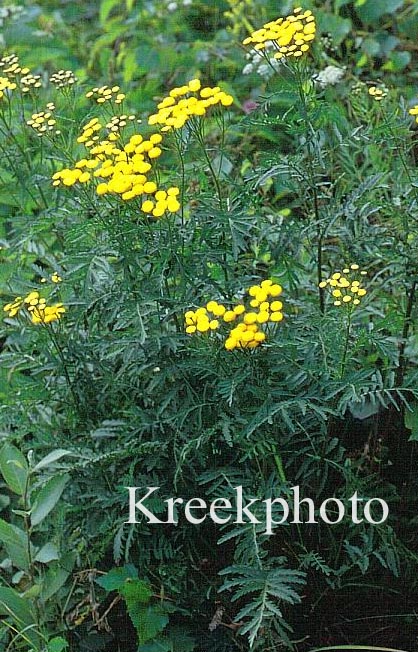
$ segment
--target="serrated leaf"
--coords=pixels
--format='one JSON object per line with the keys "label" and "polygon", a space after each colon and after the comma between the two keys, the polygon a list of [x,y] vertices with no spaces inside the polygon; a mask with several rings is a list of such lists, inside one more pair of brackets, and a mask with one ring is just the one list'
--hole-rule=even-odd
{"label": "serrated leaf", "polygon": [[137,632],[138,640],[138,644],[141,645],[154,638],[165,628],[168,623],[168,617],[163,605],[159,603],[156,605],[148,604],[153,594],[152,590],[146,581],[139,580],[125,580],[124,584],[120,587],[119,591],[124,598],[129,615]]}
{"label": "serrated leaf", "polygon": [[55,637],[49,641],[47,645],[47,652],[63,652],[68,646],[68,644],[66,640],[61,637]]}
{"label": "serrated leaf", "polygon": [[138,571],[131,563],[124,566],[111,569],[106,575],[100,577],[95,580],[102,588],[109,592],[111,591],[118,590],[124,585],[127,580],[138,578]]}

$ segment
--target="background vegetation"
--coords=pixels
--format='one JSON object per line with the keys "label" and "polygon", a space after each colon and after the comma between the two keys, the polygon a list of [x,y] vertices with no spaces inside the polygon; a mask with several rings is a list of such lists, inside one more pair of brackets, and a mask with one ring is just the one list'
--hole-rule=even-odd
{"label": "background vegetation", "polygon": [[[0,327],[0,434],[1,510],[0,651],[222,652],[285,649],[300,652],[359,645],[412,651],[417,648],[417,466],[418,410],[416,309],[418,226],[415,117],[408,111],[418,104],[417,78],[418,6],[414,0],[306,0],[302,6],[316,17],[316,37],[308,53],[298,61],[274,66],[256,58],[241,42],[261,24],[292,12],[297,3],[286,0],[155,0],[47,1],[12,4],[6,1],[0,10],[1,56],[17,55],[19,66],[38,76],[24,92],[23,72],[4,73],[11,60],[3,61],[0,78],[17,80],[17,88],[4,86],[0,104],[0,288],[4,318]],[[70,172],[51,178],[87,156],[79,134],[94,117],[106,126],[115,115],[124,122],[122,143],[140,131],[145,140],[159,129],[147,122],[165,95],[196,78],[206,87],[220,87],[224,101],[163,138],[149,177],[162,189],[179,188],[178,199],[160,217],[120,192],[96,194],[94,175],[83,183]],[[210,521],[194,527],[181,519],[177,527],[127,526],[127,486],[161,486],[160,497],[148,501],[155,513],[163,513],[162,496],[228,497],[241,484],[248,497],[288,496],[295,483],[319,505],[327,497],[378,496],[388,501],[391,515],[385,524],[282,525],[269,538],[261,525],[215,527]],[[240,303],[250,313],[248,290],[267,280],[284,288],[279,300],[284,320],[260,325],[267,339],[255,348],[224,348],[230,328],[220,308],[219,326],[191,334],[196,310],[212,300],[229,310]],[[327,280],[336,274],[359,280],[367,293],[342,305]],[[100,105],[85,93],[102,85],[121,88]],[[50,77],[59,70],[72,72],[78,81],[60,84]],[[51,322],[45,322],[41,296],[51,310]]]}

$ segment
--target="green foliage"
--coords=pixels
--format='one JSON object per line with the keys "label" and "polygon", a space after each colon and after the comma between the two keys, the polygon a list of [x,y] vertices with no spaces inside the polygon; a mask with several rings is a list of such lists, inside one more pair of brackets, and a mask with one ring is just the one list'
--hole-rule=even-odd
{"label": "green foliage", "polygon": [[[86,652],[188,652],[224,652],[277,649],[305,652],[327,641],[339,650],[341,641],[367,640],[382,648],[395,604],[400,648],[416,644],[416,535],[417,348],[416,315],[418,231],[415,123],[407,110],[416,103],[415,71],[418,12],[413,2],[358,1],[305,2],[317,17],[318,35],[309,53],[300,60],[262,69],[238,45],[256,26],[292,10],[291,1],[194,1],[169,9],[165,1],[40,2],[6,18],[0,28],[7,55],[16,50],[21,63],[42,76],[43,86],[24,94],[19,86],[0,97],[0,291],[3,305],[37,290],[50,305],[63,304],[66,312],[51,322],[34,323],[27,305],[14,315],[6,310],[0,330],[0,430],[1,652]],[[163,132],[162,152],[150,170],[159,188],[179,187],[180,209],[158,217],[142,209],[142,198],[124,199],[121,193],[96,193],[98,160],[93,160],[89,182],[53,186],[51,176],[95,155],[78,140],[83,127],[95,117],[105,126],[114,117],[136,115],[121,132],[121,149],[139,132],[145,140],[158,129],[147,121],[165,95],[195,77],[205,86],[218,85],[235,99],[231,108],[218,104],[173,132]],[[177,525],[127,524],[127,487],[161,487],[146,506],[163,520],[168,496],[234,499],[234,487],[241,486],[247,497],[289,497],[295,484],[318,505],[330,495],[344,501],[356,491],[366,499],[377,495],[388,502],[391,514],[387,523],[283,523],[268,537],[263,523],[190,524],[180,517]],[[283,287],[283,321],[260,323],[266,341],[254,348],[224,348],[228,336],[241,317],[203,332],[188,332],[186,315],[214,300],[229,310],[241,303],[251,313],[249,290],[268,280]],[[367,293],[351,311],[339,304],[332,285],[318,286],[354,263],[368,273],[360,279]],[[39,135],[26,121],[52,101],[58,134]],[[121,86],[125,103],[94,103],[85,93],[104,84]],[[58,90],[47,80],[56,69],[73,70],[79,82]],[[378,102],[368,93],[373,84],[389,92]],[[340,80],[326,81],[331,66]]]}
{"label": "green foliage", "polygon": [[10,645],[20,649],[24,643],[27,650],[36,651],[60,652],[67,647],[67,642],[62,637],[54,637],[48,643],[48,633],[44,630],[50,617],[51,606],[50,598],[61,588],[68,577],[75,560],[73,553],[62,554],[54,541],[48,540],[42,545],[36,535],[39,524],[46,518],[56,505],[69,479],[67,474],[53,475],[46,480],[39,473],[40,469],[50,469],[50,464],[60,457],[60,451],[54,451],[40,461],[37,465],[33,465],[31,457],[28,461],[18,448],[5,442],[0,451],[0,471],[8,489],[19,496],[19,508],[12,511],[23,524],[21,528],[0,518],[0,536],[7,558],[3,560],[2,567],[8,571],[6,577],[6,586],[0,586],[0,615],[6,619],[2,623],[9,629],[11,637]]}

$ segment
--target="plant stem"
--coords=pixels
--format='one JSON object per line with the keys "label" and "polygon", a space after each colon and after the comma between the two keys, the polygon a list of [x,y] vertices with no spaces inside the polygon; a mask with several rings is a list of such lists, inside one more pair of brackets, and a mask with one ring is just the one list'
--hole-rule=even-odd
{"label": "plant stem", "polygon": [[349,310],[346,327],[345,340],[343,352],[341,360],[340,371],[340,379],[342,379],[344,375],[347,359],[348,348],[349,344],[349,340],[351,332],[352,318],[352,309]]}
{"label": "plant stem", "polygon": [[313,198],[313,206],[316,224],[317,234],[317,254],[316,258],[319,302],[320,312],[324,315],[325,309],[325,302],[324,289],[318,286],[322,279],[322,243],[323,237],[320,225],[320,218],[319,201],[317,189],[315,181],[314,166],[314,162],[311,145],[311,134],[313,130],[309,117],[305,91],[303,87],[303,81],[302,72],[298,65],[296,69],[296,77],[298,89],[305,129],[305,136],[307,155],[307,163],[308,179]]}
{"label": "plant stem", "polygon": [[403,326],[402,336],[399,348],[398,368],[396,374],[396,380],[397,386],[401,386],[403,382],[406,365],[405,354],[406,342],[411,324],[412,312],[415,300],[417,280],[414,280],[407,294],[407,304]]}

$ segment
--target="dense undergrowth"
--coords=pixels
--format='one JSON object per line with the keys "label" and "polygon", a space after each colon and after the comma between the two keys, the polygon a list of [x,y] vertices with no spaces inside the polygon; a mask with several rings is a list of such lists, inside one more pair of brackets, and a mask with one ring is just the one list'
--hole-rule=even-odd
{"label": "dense undergrowth", "polygon": [[[0,240],[0,270],[3,319],[0,329],[1,475],[0,651],[229,652],[248,649],[305,652],[340,645],[415,650],[418,642],[416,608],[417,528],[418,343],[415,325],[418,272],[418,221],[416,156],[418,7],[413,1],[293,2],[166,0],[38,3],[0,8]],[[254,522],[189,523],[179,511],[178,525],[128,524],[128,487],[160,487],[145,503],[157,519],[166,519],[165,499],[174,496],[234,502],[238,486],[248,499],[293,498],[295,486],[316,504],[307,524],[285,520],[281,504],[273,517],[285,521],[266,534],[264,504],[253,504]],[[378,497],[390,506],[386,521],[377,507],[366,519],[365,501]],[[349,516],[349,499],[355,494],[362,498],[358,520]],[[325,519],[319,506],[330,498]]]}

